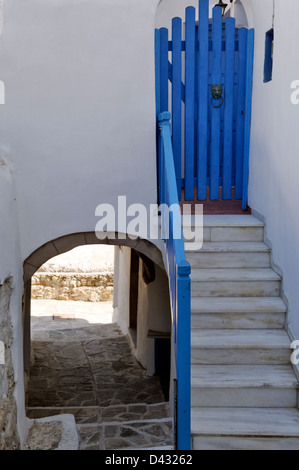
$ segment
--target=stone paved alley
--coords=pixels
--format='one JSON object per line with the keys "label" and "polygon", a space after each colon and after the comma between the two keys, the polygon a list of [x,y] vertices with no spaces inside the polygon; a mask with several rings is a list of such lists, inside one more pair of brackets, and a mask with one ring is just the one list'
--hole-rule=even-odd
{"label": "stone paved alley", "polygon": [[158,377],[148,377],[132,355],[127,339],[116,324],[111,323],[112,303],[91,304],[80,302],[42,301],[32,300],[32,364],[27,395],[27,417],[32,418],[39,418],[61,414],[73,414],[76,420],[79,437],[79,450],[107,450],[161,447],[172,445],[172,420],[170,416],[169,407],[165,400]]}

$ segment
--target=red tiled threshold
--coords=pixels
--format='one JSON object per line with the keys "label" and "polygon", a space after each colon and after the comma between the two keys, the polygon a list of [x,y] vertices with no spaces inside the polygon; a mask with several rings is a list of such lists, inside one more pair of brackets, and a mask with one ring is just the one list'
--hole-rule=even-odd
{"label": "red tiled threshold", "polygon": [[211,201],[209,198],[209,187],[206,201],[201,201],[197,200],[197,189],[195,188],[193,201],[185,201],[184,190],[182,188],[182,198],[180,202],[181,208],[183,204],[189,203],[191,207],[191,214],[195,214],[195,207],[198,203],[203,205],[203,211],[204,215],[245,215],[251,215],[251,210],[248,205],[247,210],[242,210],[242,200],[235,200],[234,195],[234,187],[232,193],[232,200],[222,200],[222,188],[220,188],[219,201]]}

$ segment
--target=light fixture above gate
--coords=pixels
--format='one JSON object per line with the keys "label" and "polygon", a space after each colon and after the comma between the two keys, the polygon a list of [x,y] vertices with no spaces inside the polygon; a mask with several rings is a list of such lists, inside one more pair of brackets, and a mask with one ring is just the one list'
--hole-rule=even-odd
{"label": "light fixture above gate", "polygon": [[219,0],[218,4],[215,5],[216,8],[218,6],[222,8],[222,15],[224,16],[226,9],[228,5],[229,4],[225,4],[222,0]]}

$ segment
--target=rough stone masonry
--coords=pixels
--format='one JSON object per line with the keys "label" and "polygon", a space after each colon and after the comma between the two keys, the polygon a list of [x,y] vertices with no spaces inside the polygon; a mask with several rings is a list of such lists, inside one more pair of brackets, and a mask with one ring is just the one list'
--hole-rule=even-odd
{"label": "rough stone masonry", "polygon": [[19,449],[20,445],[17,429],[17,408],[14,396],[14,389],[15,387],[11,348],[13,340],[13,333],[10,314],[10,300],[12,292],[13,279],[10,276],[0,287],[0,341],[4,346],[4,359],[0,365],[0,450],[14,450]]}
{"label": "rough stone masonry", "polygon": [[32,299],[46,299],[70,301],[99,302],[112,300],[113,295],[114,263],[114,247],[102,245],[103,246],[86,246],[78,247],[66,253],[53,258],[43,265],[35,274],[32,278]]}

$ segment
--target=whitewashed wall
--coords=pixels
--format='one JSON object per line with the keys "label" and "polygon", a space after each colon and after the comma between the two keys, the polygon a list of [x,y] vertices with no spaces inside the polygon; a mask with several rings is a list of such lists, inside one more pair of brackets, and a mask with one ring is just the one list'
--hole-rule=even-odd
{"label": "whitewashed wall", "polygon": [[298,213],[299,191],[298,177],[299,173],[299,145],[298,140],[299,118],[299,105],[293,105],[290,98],[293,91],[290,87],[292,81],[299,80],[299,58],[298,46],[299,32],[298,28],[299,4],[298,0],[275,0],[275,16],[274,21],[275,35],[273,81],[267,84],[263,84],[263,77],[265,33],[272,27],[273,0],[252,0],[255,28],[255,55],[252,130],[252,140],[250,162],[249,205],[265,217],[267,226],[267,238],[272,242],[274,262],[282,271],[284,292],[289,302],[289,326],[295,337],[299,339],[299,247],[298,243],[299,231],[299,217]]}
{"label": "whitewashed wall", "polygon": [[[12,338],[6,338],[7,344],[11,344],[12,361],[14,370],[8,370],[9,374],[13,374],[15,383],[14,398],[17,404],[18,424],[18,432],[21,442],[23,441],[27,431],[25,414],[24,393],[23,352],[22,313],[22,301],[23,289],[22,280],[23,276],[22,263],[19,241],[19,235],[17,214],[16,193],[14,182],[14,178],[16,169],[9,154],[6,149],[0,147],[0,246],[0,285],[3,285],[6,279],[12,277],[12,293],[10,301],[10,312],[0,312],[9,315],[7,321],[12,323]],[[3,397],[0,396],[0,404]]]}
{"label": "whitewashed wall", "polygon": [[4,3],[3,10],[4,25],[0,45],[1,78],[6,84],[6,104],[0,111],[0,143],[9,148],[16,166],[16,192],[21,238],[21,252],[24,259],[45,242],[70,233],[94,230],[96,221],[94,212],[97,205],[103,203],[116,203],[118,195],[126,195],[129,203],[138,202],[146,205],[156,201],[154,43],[155,12],[158,0],[29,0],[9,0]]}
{"label": "whitewashed wall", "polygon": [[[0,41],[0,79],[6,84],[6,104],[0,108],[0,149],[8,166],[0,165],[0,282],[10,275],[15,281],[11,306],[14,330],[14,357],[17,401],[19,406],[19,430],[22,437],[26,428],[23,391],[21,315],[22,285],[22,261],[44,243],[70,233],[93,231],[96,223],[94,212],[97,205],[103,202],[115,204],[118,195],[127,195],[128,203],[136,202],[148,204],[156,200],[155,118],[154,79],[154,30],[156,23],[157,0],[6,0],[3,5],[3,31]],[[291,81],[299,80],[298,43],[299,35],[297,24],[299,13],[299,0],[275,0],[275,41],[273,82],[263,84],[265,32],[272,27],[273,0],[242,0],[250,25],[256,28],[252,138],[250,166],[249,205],[267,219],[267,236],[272,243],[275,263],[283,270],[285,293],[289,301],[289,323],[294,335],[299,338],[299,280],[298,151],[299,105],[291,105]],[[176,0],[162,0],[172,6]]]}
{"label": "whitewashed wall", "polygon": [[143,268],[143,264],[140,259],[138,298],[137,334],[136,357],[143,366],[148,371],[149,375],[153,375],[155,371],[155,359],[154,340],[148,338],[148,332],[151,331],[167,333],[171,333],[171,317],[168,281],[166,273],[159,267],[155,265],[155,280],[148,285],[144,282],[142,274]]}
{"label": "whitewashed wall", "polygon": [[17,401],[19,413],[18,427],[22,440],[27,430],[24,405],[22,325],[22,263],[30,254],[50,240],[73,233],[93,231],[96,223],[95,208],[100,203],[116,204],[118,194],[127,196],[128,204],[137,202],[147,204],[156,202],[156,193],[154,42],[155,15],[158,0],[26,0],[5,0],[3,4],[3,30],[0,39],[0,78],[6,85],[6,104],[0,108],[0,149],[10,162],[11,171],[1,164],[0,169],[0,282],[10,275],[15,280],[11,307],[14,327],[14,359]]}

